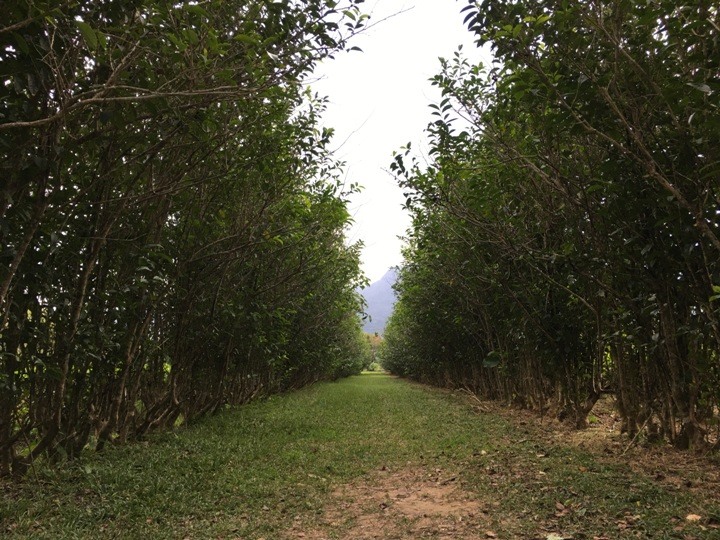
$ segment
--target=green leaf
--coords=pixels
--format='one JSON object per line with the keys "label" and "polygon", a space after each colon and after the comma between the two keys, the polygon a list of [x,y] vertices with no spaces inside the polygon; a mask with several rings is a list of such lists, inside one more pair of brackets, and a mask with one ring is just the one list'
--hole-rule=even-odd
{"label": "green leaf", "polygon": [[187,44],[183,41],[177,36],[173,34],[168,34],[167,36],[168,38],[177,48],[181,52],[187,49]]}
{"label": "green leaf", "polygon": [[86,23],[82,21],[75,21],[89,49],[93,50],[97,49],[98,43],[98,39],[96,34],[92,27]]}
{"label": "green leaf", "polygon": [[720,286],[716,285],[712,285],[712,289],[715,294],[710,297],[709,300],[710,302],[714,302],[718,300],[720,300]]}
{"label": "green leaf", "polygon": [[703,83],[687,83],[687,85],[707,94],[713,93],[712,92],[712,90],[707,84]]}
{"label": "green leaf", "polygon": [[12,35],[15,40],[19,50],[25,54],[30,54],[30,50],[28,45],[25,39],[19,34],[13,32]]}
{"label": "green leaf", "polygon": [[236,41],[247,43],[253,45],[258,45],[259,41],[251,36],[244,34],[239,34],[234,37],[235,42]]}
{"label": "green leaf", "polygon": [[185,8],[187,12],[196,14],[201,16],[208,17],[209,17],[208,12],[200,6],[198,5],[186,5]]}
{"label": "green leaf", "polygon": [[188,28],[183,31],[184,35],[192,45],[196,45],[200,42],[199,37],[197,33],[194,29],[190,28]]}
{"label": "green leaf", "polygon": [[500,354],[496,351],[491,351],[483,361],[483,367],[488,368],[494,368],[498,366],[500,362],[501,358]]}
{"label": "green leaf", "polygon": [[106,49],[107,47],[107,35],[104,33],[97,30],[95,33],[97,37],[99,44],[102,49]]}

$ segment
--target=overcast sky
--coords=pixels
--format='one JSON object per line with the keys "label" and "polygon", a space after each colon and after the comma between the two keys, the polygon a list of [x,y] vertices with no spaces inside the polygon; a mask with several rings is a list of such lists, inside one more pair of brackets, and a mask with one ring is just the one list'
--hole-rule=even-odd
{"label": "overcast sky", "polygon": [[483,57],[473,44],[472,36],[463,25],[460,11],[467,3],[456,0],[367,0],[364,11],[371,14],[371,23],[390,17],[357,37],[351,44],[360,47],[364,51],[339,54],[334,60],[324,63],[316,73],[320,79],[311,85],[314,90],[329,97],[329,106],[323,120],[326,126],[335,128],[334,146],[337,158],[346,162],[347,183],[357,182],[365,189],[352,200],[351,209],[355,223],[349,234],[350,241],[361,240],[365,246],[362,253],[363,269],[372,282],[378,280],[390,267],[401,263],[401,239],[409,225],[409,216],[401,209],[404,199],[392,176],[387,172],[394,153],[410,141],[418,156],[427,148],[425,129],[431,118],[430,104],[440,101],[438,94],[428,80],[440,70],[438,57],[450,58],[461,43],[465,56],[477,61]]}

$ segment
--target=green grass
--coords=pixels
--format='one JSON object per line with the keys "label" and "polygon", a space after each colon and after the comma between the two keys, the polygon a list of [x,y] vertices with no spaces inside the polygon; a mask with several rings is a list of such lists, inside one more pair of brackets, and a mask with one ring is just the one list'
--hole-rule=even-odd
{"label": "green grass", "polygon": [[[537,442],[529,430],[493,414],[476,415],[463,396],[426,388],[380,374],[369,373],[334,383],[319,384],[289,395],[278,396],[223,413],[176,432],[154,437],[146,443],[115,448],[54,469],[42,468],[33,472],[23,484],[4,484],[0,506],[0,538],[241,538],[245,539],[278,538],[295,519],[309,524],[322,511],[335,487],[381,467],[432,466],[457,471],[480,499],[493,502],[495,532],[506,538],[528,538],[550,525],[579,539],[601,534],[611,537],[684,538],[672,531],[676,519],[691,513],[702,515],[704,522],[686,525],[684,534],[692,532],[705,539],[701,526],[720,513],[716,498],[704,498],[634,474],[621,463],[612,463],[574,448]],[[564,504],[567,511],[557,518],[556,502]],[[622,529],[623,520],[631,522],[628,528]]]}

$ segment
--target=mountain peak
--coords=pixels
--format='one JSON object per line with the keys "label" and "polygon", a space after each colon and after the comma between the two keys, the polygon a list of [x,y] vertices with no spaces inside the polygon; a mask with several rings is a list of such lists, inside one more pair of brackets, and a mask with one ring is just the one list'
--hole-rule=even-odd
{"label": "mountain peak", "polygon": [[363,327],[364,331],[371,334],[375,333],[382,334],[384,331],[386,323],[392,312],[396,299],[393,286],[397,279],[397,270],[391,267],[380,279],[360,291],[367,304],[366,311],[369,317],[364,323]]}

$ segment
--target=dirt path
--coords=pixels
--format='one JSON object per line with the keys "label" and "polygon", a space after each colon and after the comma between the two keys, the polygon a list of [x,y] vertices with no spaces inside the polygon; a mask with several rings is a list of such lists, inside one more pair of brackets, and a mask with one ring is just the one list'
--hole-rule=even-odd
{"label": "dirt path", "polygon": [[358,540],[413,538],[456,539],[461,540],[482,537],[486,537],[488,509],[464,487],[456,475],[440,469],[429,470],[410,466],[400,470],[392,471],[385,468],[366,478],[343,486],[334,491],[332,500],[315,528],[296,523],[287,534],[287,538],[302,538],[308,540],[329,540],[335,538]]}

